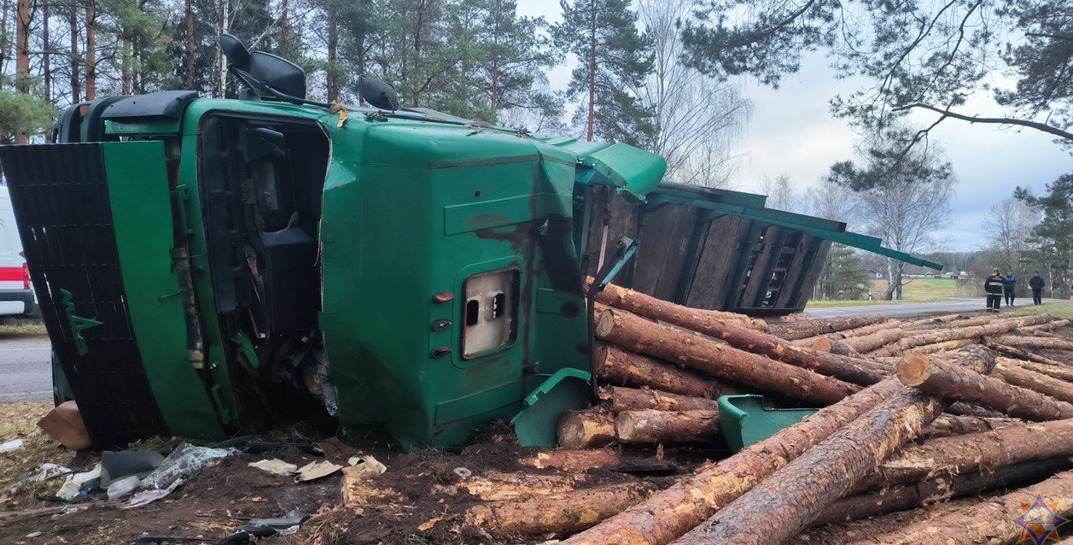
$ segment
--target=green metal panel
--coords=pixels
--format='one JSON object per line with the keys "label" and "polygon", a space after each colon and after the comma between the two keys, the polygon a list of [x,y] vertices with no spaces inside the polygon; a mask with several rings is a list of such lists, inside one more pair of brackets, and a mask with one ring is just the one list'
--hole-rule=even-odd
{"label": "green metal panel", "polygon": [[160,410],[171,432],[180,436],[211,439],[221,437],[223,433],[203,383],[187,358],[186,322],[179,292],[179,283],[172,269],[170,250],[173,245],[172,210],[163,143],[158,141],[106,143],[102,145],[108,179],[109,198],[113,216],[116,242],[131,321],[147,377]]}

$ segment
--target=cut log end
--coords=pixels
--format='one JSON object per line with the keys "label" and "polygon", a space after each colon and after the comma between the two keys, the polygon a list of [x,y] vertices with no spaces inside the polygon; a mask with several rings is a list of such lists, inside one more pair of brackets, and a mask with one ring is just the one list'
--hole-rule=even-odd
{"label": "cut log end", "polygon": [[903,358],[899,363],[897,367],[897,375],[900,381],[906,386],[915,387],[920,385],[927,381],[930,375],[931,367],[931,360],[928,356],[920,354],[910,353]]}
{"label": "cut log end", "polygon": [[602,338],[610,334],[615,326],[615,319],[614,312],[610,309],[600,313],[596,320],[595,335]]}

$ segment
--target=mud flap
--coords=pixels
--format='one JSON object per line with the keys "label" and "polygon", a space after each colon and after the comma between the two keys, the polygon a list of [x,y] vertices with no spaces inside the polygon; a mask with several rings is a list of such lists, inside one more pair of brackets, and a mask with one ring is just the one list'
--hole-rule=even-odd
{"label": "mud flap", "polygon": [[562,415],[568,411],[582,409],[588,406],[592,389],[590,384],[591,376],[588,372],[572,368],[562,368],[545,380],[526,396],[523,409],[511,420],[520,446],[549,448],[557,446],[557,433],[558,423]]}

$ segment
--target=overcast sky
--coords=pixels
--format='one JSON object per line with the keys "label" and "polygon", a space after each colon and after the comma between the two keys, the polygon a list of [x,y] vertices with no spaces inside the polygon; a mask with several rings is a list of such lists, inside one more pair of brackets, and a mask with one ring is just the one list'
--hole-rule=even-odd
{"label": "overcast sky", "polygon": [[[777,90],[743,79],[739,82],[744,96],[751,100],[753,108],[745,133],[734,151],[740,162],[733,188],[761,192],[765,177],[773,178],[781,174],[789,175],[798,191],[815,185],[833,162],[853,158],[854,133],[846,122],[831,116],[827,101],[838,92],[847,93],[855,88],[853,82],[835,79],[824,58],[818,55],[805,60],[799,73],[783,82]],[[976,250],[987,244],[981,229],[991,205],[1011,195],[1017,185],[1032,187],[1038,194],[1046,184],[1064,173],[1073,172],[1073,158],[1056,145],[1047,135],[1031,130],[972,125],[948,119],[932,132],[932,141],[941,144],[953,166],[959,181],[951,206],[952,211],[945,250]],[[518,10],[522,15],[542,16],[553,23],[561,18],[558,0],[518,0]],[[1001,113],[989,96],[974,97],[964,109],[965,113],[990,115]],[[552,88],[563,89],[569,77],[570,66],[558,66],[548,75]],[[922,124],[935,118],[921,114],[914,120]]]}

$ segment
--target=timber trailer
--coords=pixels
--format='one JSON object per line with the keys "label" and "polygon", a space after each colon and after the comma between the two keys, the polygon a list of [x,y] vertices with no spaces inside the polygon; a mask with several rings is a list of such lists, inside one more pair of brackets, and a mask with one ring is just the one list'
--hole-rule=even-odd
{"label": "timber trailer", "polygon": [[659,156],[627,145],[535,136],[422,109],[401,109],[393,90],[379,79],[361,79],[362,108],[323,104],[305,99],[305,74],[295,64],[269,53],[248,50],[234,37],[222,38],[231,73],[243,86],[239,100],[207,99],[190,90],[104,98],[72,106],[57,120],[51,143],[0,147],[30,274],[52,345],[57,400],[75,399],[96,448],[109,448],[158,433],[214,441],[300,415],[328,413],[346,427],[382,426],[405,447],[459,444],[481,423],[513,415],[544,397],[558,401],[518,419],[542,430],[519,435],[527,442],[546,443],[558,412],[588,401],[591,305],[582,293],[586,273],[690,306],[760,314],[782,314],[802,309],[832,240],[923,265],[933,265],[882,247],[878,239],[846,232],[842,223],[764,208],[763,196],[662,183],[666,164]]}

